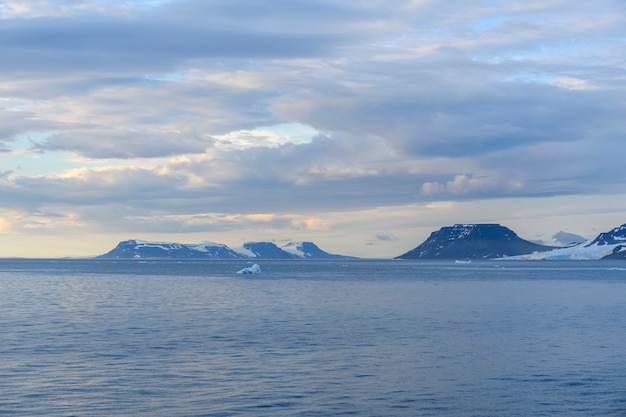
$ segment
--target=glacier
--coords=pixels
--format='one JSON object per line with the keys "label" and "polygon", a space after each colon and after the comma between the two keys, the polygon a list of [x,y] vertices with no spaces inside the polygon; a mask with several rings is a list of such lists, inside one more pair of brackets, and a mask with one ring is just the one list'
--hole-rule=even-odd
{"label": "glacier", "polygon": [[586,241],[578,244],[562,248],[559,248],[544,252],[536,252],[528,254],[508,257],[502,259],[525,260],[596,260],[609,258],[620,259],[626,258],[626,224],[613,228],[611,231],[599,234],[595,239]]}

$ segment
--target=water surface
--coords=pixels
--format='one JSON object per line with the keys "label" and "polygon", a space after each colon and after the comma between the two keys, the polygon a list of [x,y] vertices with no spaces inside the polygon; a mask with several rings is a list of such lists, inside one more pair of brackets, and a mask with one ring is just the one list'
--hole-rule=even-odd
{"label": "water surface", "polygon": [[471,263],[392,261],[265,261],[262,275],[238,275],[234,272],[250,264],[240,261],[183,261],[0,260],[0,415],[23,416],[345,416],[626,416],[626,375],[623,355],[626,342],[626,264],[618,262],[480,262]]}

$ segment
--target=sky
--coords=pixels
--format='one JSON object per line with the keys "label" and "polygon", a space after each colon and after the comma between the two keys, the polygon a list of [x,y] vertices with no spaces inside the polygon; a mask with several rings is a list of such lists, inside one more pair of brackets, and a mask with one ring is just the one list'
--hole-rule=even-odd
{"label": "sky", "polygon": [[435,230],[458,223],[500,223],[525,239],[552,244],[559,230],[591,238],[626,222],[626,1],[573,2],[566,0],[484,0],[462,1],[408,0],[265,0],[65,0],[0,0],[0,256],[46,257],[93,256],[107,252],[123,239],[196,243],[209,241],[238,246],[248,241],[313,241],[327,252],[366,257],[396,257],[420,244]]}

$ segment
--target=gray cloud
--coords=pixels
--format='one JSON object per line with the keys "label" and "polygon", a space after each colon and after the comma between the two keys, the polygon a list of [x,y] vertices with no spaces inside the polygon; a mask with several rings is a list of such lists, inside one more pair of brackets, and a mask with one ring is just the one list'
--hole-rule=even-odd
{"label": "gray cloud", "polygon": [[[4,207],[10,207],[14,201],[25,203],[31,207],[40,207],[49,204],[88,205],[106,204],[110,203],[131,204],[135,201],[144,200],[148,206],[161,199],[166,200],[170,195],[183,197],[185,192],[173,193],[179,186],[184,185],[184,180],[174,177],[161,176],[151,171],[131,168],[117,169],[110,168],[97,170],[82,170],[71,176],[45,177],[47,176],[13,178],[1,185],[2,193],[6,198]],[[165,189],[172,192],[163,194]]]}
{"label": "gray cloud", "polygon": [[31,149],[39,151],[69,151],[76,152],[86,157],[99,159],[118,158],[122,159],[133,158],[144,158],[159,157],[183,154],[202,153],[215,142],[210,138],[202,137],[188,131],[181,132],[177,131],[170,132],[166,131],[152,131],[145,129],[135,131],[126,129],[120,130],[101,129],[95,128],[90,130],[74,130],[68,133],[52,135],[40,143],[35,143]]}
{"label": "gray cloud", "polygon": [[[192,61],[211,59],[262,59],[320,57],[331,54],[353,37],[346,31],[320,31],[316,25],[324,15],[327,23],[338,19],[320,9],[321,5],[311,2],[308,8],[306,2],[298,3],[298,7],[282,2],[274,2],[264,5],[233,2],[226,5],[221,2],[173,2],[165,7],[141,14],[116,16],[97,14],[61,15],[46,17],[4,19],[0,31],[3,65],[0,73],[21,77],[37,77],[43,67],[47,73],[70,74],[122,74],[131,72],[170,71]],[[340,9],[332,6],[333,12]]]}
{"label": "gray cloud", "polygon": [[[239,214],[355,210],[432,201],[623,192],[622,172],[626,78],[623,2],[603,1],[584,6],[561,1],[444,4],[436,2],[259,1],[187,1],[165,2],[154,9],[144,4],[108,10],[99,2],[39,2],[38,8],[0,20],[0,146],[5,156],[26,146],[16,140],[33,136],[31,150],[48,156],[60,153],[87,158],[82,170],[67,172],[61,167],[44,175],[19,175],[17,167],[3,166],[0,183],[4,206],[54,213],[47,206],[81,207],[84,216],[105,215],[96,208],[117,206],[125,228],[133,219],[144,230],[191,230],[196,226],[215,230],[230,222],[212,219],[193,227],[188,217],[209,212]],[[300,123],[321,132],[299,144],[292,138],[277,144],[252,139],[239,146],[219,136],[284,123]],[[113,159],[118,166],[98,168],[93,159]],[[275,227],[287,227],[288,219],[275,219]]]}
{"label": "gray cloud", "polygon": [[392,234],[394,233],[383,233],[375,235],[375,239],[377,241],[382,241],[384,242],[393,241],[397,240],[397,237]]}
{"label": "gray cloud", "polygon": [[19,135],[26,134],[30,132],[50,130],[58,129],[62,128],[63,124],[51,121],[41,120],[38,115],[32,112],[22,111],[17,110],[7,111],[0,110],[0,143],[8,143],[17,140]]}
{"label": "gray cloud", "polygon": [[480,71],[485,81],[468,82],[467,69],[475,64],[459,62],[447,68],[437,63],[431,64],[430,70],[424,73],[424,66],[416,62],[415,66],[420,69],[414,74],[396,73],[393,81],[387,79],[371,88],[361,88],[344,95],[338,94],[330,96],[324,93],[297,93],[277,99],[274,104],[277,112],[312,125],[321,130],[347,132],[354,135],[375,134],[385,138],[399,150],[432,157],[443,156],[457,157],[483,154],[506,149],[546,142],[573,142],[584,138],[598,130],[610,129],[624,110],[624,103],[612,92],[590,90],[584,91],[570,90],[536,82],[512,82],[494,79],[499,69],[485,66]]}

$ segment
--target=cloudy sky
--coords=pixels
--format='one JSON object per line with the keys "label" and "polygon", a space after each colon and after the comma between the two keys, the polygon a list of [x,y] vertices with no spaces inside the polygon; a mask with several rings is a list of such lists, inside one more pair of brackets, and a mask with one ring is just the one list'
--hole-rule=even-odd
{"label": "cloudy sky", "polygon": [[591,238],[626,221],[626,1],[573,2],[568,0],[437,1],[433,0],[71,0],[0,0],[0,256],[85,256],[102,254],[127,238],[191,243],[213,241],[235,246],[247,241],[311,240],[329,252],[360,256],[394,257],[420,244],[433,230],[456,223],[493,222],[510,227],[523,238],[548,242],[561,230]]}

